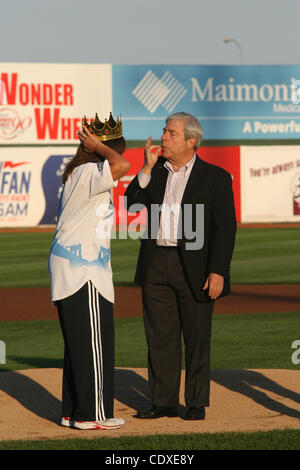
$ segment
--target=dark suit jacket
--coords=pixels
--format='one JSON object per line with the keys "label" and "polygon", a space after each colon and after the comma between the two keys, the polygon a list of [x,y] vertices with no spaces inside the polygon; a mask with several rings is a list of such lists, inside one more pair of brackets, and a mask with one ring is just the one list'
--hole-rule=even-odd
{"label": "dark suit jacket", "polygon": [[[224,276],[224,288],[220,297],[230,293],[230,266],[234,245],[236,230],[236,220],[231,175],[220,167],[207,163],[197,156],[184,192],[181,205],[182,237],[178,242],[181,257],[187,281],[196,299],[201,302],[209,301],[208,290],[203,291],[203,287],[208,274],[212,272]],[[142,238],[135,277],[135,282],[142,286],[155,251],[158,226],[153,223],[153,212],[151,215],[151,205],[160,206],[163,202],[168,174],[168,170],[164,166],[165,161],[164,157],[160,157],[153,168],[149,185],[144,190],[140,187],[137,176],[132,180],[125,193],[128,212],[137,212],[130,209],[133,204],[143,204],[147,207],[148,225]],[[198,237],[191,238],[192,232],[198,232]],[[154,233],[150,233],[151,224],[155,226]],[[203,221],[200,204],[204,208]],[[200,231],[203,230],[203,238]]]}

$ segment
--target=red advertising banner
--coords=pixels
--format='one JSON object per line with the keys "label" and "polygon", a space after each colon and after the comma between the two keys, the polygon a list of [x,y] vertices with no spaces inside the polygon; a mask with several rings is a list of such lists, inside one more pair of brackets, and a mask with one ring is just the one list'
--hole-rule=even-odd
{"label": "red advertising banner", "polygon": [[[241,222],[241,203],[240,172],[240,146],[225,146],[223,147],[200,147],[198,154],[204,160],[210,163],[220,166],[229,172],[233,179],[233,188],[235,203],[237,221]],[[120,229],[129,225],[129,228],[131,223],[143,225],[145,222],[145,214],[141,214],[137,219],[137,215],[131,215],[126,212],[124,205],[123,196],[129,183],[140,170],[142,167],[144,159],[144,148],[136,148],[134,149],[127,149],[124,155],[131,164],[131,168],[129,174],[125,175],[119,182],[117,186],[114,190],[114,203],[116,218],[116,226]]]}
{"label": "red advertising banner", "polygon": [[131,166],[129,173],[120,179],[117,186],[113,191],[113,199],[115,214],[115,225],[117,230],[127,230],[128,226],[130,230],[130,224],[133,223],[135,227],[139,224],[142,226],[146,224],[146,214],[134,215],[129,214],[125,209],[124,204],[124,198],[123,196],[129,184],[142,167],[144,159],[144,148],[136,148],[134,149],[127,149],[124,154],[124,157],[130,162]]}
{"label": "red advertising banner", "polygon": [[221,167],[230,173],[232,177],[233,190],[234,196],[237,222],[241,222],[241,180],[240,157],[240,146],[224,146],[222,147],[200,147],[198,153],[201,158],[206,161]]}

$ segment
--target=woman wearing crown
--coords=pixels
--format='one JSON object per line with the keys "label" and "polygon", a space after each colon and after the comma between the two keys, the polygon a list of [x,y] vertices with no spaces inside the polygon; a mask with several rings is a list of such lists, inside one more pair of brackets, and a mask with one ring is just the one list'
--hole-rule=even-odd
{"label": "woman wearing crown", "polygon": [[52,301],[57,307],[60,322],[65,345],[62,398],[62,425],[79,429],[117,429],[125,423],[123,419],[114,417],[113,405],[114,401],[113,375],[114,369],[114,335],[113,314],[114,292],[110,256],[110,243],[113,212],[111,192],[118,179],[128,172],[130,165],[122,155],[126,145],[122,132],[121,120],[115,121],[110,113],[109,119],[102,123],[97,116],[90,124],[84,118],[82,130],[78,134],[81,143],[74,158],[67,164],[63,176],[63,187],[60,200],[57,225],[49,256],[49,269]]}

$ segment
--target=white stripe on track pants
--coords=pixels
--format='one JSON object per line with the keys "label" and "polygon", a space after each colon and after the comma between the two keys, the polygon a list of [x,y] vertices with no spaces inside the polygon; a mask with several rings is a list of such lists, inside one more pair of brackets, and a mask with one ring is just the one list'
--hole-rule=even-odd
{"label": "white stripe on track pants", "polygon": [[113,304],[101,296],[89,280],[81,289],[71,296],[56,302],[60,322],[65,345],[63,379],[62,402],[62,416],[71,418],[79,421],[108,419],[113,417],[114,385],[114,337]]}

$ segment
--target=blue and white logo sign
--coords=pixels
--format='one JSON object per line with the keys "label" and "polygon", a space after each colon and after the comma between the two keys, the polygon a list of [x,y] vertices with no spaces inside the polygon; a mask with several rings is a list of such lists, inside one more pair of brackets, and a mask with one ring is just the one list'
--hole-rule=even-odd
{"label": "blue and white logo sign", "polygon": [[184,111],[195,115],[201,123],[204,131],[204,139],[209,140],[283,139],[300,138],[300,66],[179,66],[145,65],[143,66],[113,66],[113,109],[115,115],[121,113],[122,117],[125,137],[130,140],[144,140],[150,135],[155,139],[160,139],[166,116],[175,112]]}
{"label": "blue and white logo sign", "polygon": [[180,102],[185,94],[187,93],[187,89],[168,71],[165,72],[163,76],[159,79],[150,69],[144,76],[133,91],[132,93],[149,112],[152,115],[160,105],[170,114]]}

